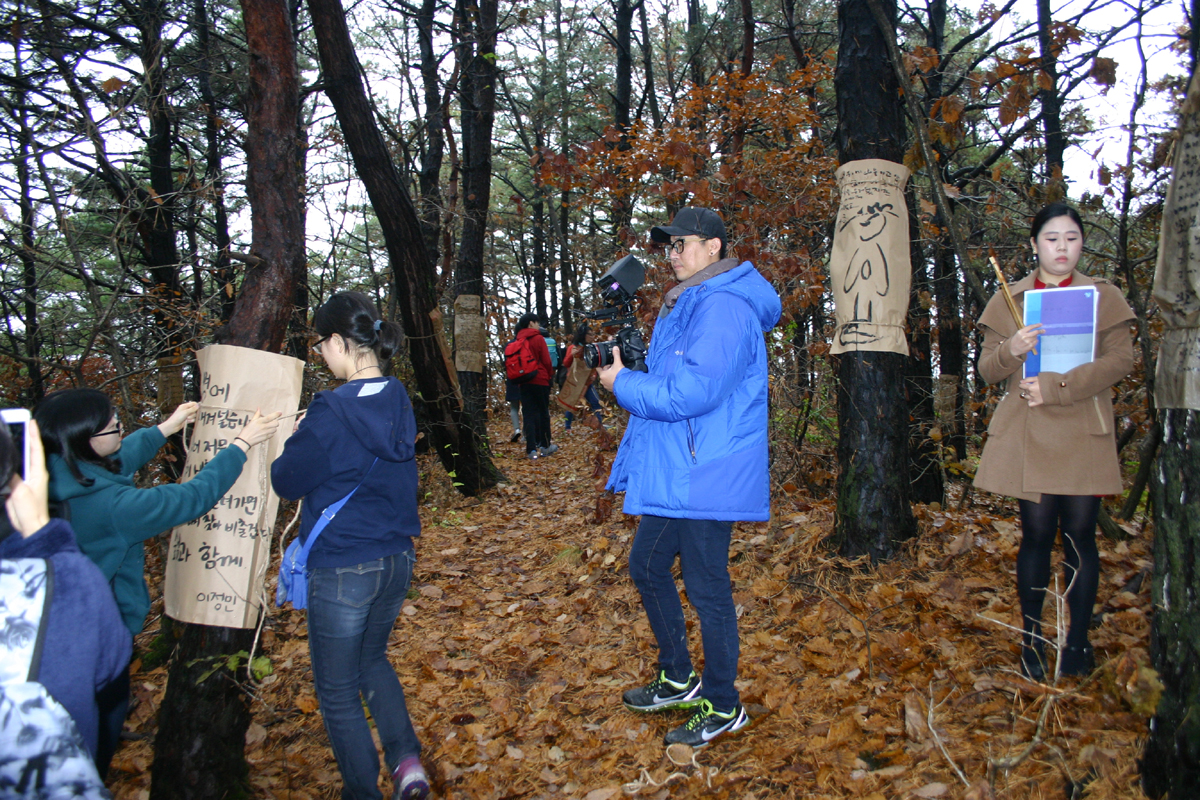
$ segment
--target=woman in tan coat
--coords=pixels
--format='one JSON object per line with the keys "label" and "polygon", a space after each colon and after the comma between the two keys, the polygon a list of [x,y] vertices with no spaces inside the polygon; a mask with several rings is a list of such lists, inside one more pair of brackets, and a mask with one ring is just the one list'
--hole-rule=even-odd
{"label": "woman in tan coat", "polygon": [[1018,311],[1023,311],[1026,290],[1091,285],[1099,290],[1094,360],[1061,374],[1044,371],[1030,379],[1021,377],[1026,357],[1037,344],[1042,325],[1017,326],[1000,292],[991,298],[979,322],[985,334],[978,369],[987,383],[1004,382],[1006,390],[992,418],[974,484],[981,489],[1017,498],[1023,534],[1017,558],[1017,583],[1023,621],[1021,665],[1023,673],[1037,680],[1044,680],[1046,663],[1041,628],[1042,607],[1051,572],[1051,554],[1059,530],[1063,533],[1064,567],[1070,623],[1064,648],[1059,657],[1059,672],[1065,675],[1089,674],[1095,661],[1087,635],[1099,581],[1099,558],[1094,537],[1101,495],[1121,493],[1122,487],[1115,443],[1111,388],[1130,372],[1134,360],[1128,322],[1135,317],[1119,290],[1109,282],[1076,272],[1084,241],[1082,220],[1074,209],[1058,202],[1042,209],[1031,222],[1031,242],[1038,270],[1010,286]]}

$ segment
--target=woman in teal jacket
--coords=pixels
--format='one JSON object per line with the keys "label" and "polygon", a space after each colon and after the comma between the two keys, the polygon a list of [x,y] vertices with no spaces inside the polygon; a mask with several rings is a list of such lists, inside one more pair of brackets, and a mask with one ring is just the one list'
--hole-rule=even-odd
{"label": "woman in teal jacket", "polygon": [[[144,574],[144,541],[208,512],[234,484],[244,465],[249,448],[273,436],[278,427],[278,413],[264,417],[257,413],[213,459],[189,481],[142,488],[134,486],[134,474],[154,457],[169,436],[180,431],[199,409],[198,403],[184,403],[162,424],[139,430],[121,439],[121,427],[108,396],[95,389],[66,389],[48,395],[34,410],[47,456],[51,500],[65,505],[81,551],[98,566],[111,586],[123,621],[134,635],[140,633],[151,604]],[[111,697],[100,697],[102,718],[97,761],[103,775],[115,749],[128,707],[128,670],[123,679],[112,684]]]}

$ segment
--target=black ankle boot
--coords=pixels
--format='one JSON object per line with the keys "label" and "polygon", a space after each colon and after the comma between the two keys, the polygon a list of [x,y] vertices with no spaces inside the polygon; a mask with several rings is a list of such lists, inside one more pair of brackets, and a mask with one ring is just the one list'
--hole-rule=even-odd
{"label": "black ankle boot", "polygon": [[1036,682],[1041,683],[1045,681],[1045,662],[1043,643],[1039,642],[1033,645],[1022,645],[1021,656],[1021,674]]}
{"label": "black ankle boot", "polygon": [[1087,676],[1094,670],[1094,653],[1091,644],[1078,647],[1065,647],[1060,655],[1060,667],[1059,671],[1062,676]]}

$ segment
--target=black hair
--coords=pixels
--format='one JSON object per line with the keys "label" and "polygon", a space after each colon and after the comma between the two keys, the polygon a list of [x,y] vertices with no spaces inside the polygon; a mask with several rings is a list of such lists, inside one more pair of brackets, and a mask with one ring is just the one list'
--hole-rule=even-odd
{"label": "black hair", "polygon": [[540,320],[537,314],[533,312],[528,312],[519,318],[516,325],[516,329],[518,332],[527,328],[531,323],[536,322],[540,324]]}
{"label": "black hair", "polygon": [[59,390],[48,395],[34,407],[33,416],[39,426],[46,455],[56,454],[62,458],[73,477],[83,486],[91,486],[95,481],[82,475],[78,462],[90,463],[115,473],[120,471],[119,457],[97,455],[91,444],[91,438],[108,426],[114,415],[114,408],[108,396],[99,390],[85,388]]}
{"label": "black hair", "polygon": [[378,359],[381,366],[391,359],[404,343],[404,330],[398,323],[383,321],[373,301],[362,292],[348,291],[334,294],[314,312],[312,324],[320,339],[327,339],[335,333],[347,342],[372,351]]}
{"label": "black hair", "polygon": [[722,260],[728,257],[727,255],[728,249],[726,241],[723,239],[719,239],[721,242],[721,246],[718,255],[718,259]]}
{"label": "black hair", "polygon": [[1066,216],[1076,223],[1080,230],[1081,236],[1085,236],[1083,222],[1079,214],[1073,207],[1061,202],[1055,202],[1045,206],[1034,216],[1031,224],[1030,235],[1031,239],[1036,239],[1042,228],[1051,220],[1058,217]]}
{"label": "black hair", "polygon": [[585,321],[581,321],[577,327],[574,335],[573,344],[577,346],[583,346],[586,342],[586,338],[589,332],[588,323]]}

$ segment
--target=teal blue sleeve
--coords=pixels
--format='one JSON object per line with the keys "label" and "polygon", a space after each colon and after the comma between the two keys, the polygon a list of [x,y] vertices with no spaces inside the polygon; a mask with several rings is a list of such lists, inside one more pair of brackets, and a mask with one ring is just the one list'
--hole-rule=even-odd
{"label": "teal blue sleeve", "polygon": [[190,480],[185,483],[164,484],[150,488],[128,488],[118,494],[110,510],[112,525],[131,544],[136,544],[178,525],[196,519],[209,511],[232,486],[240,474],[247,457],[238,446],[230,445],[221,451]]}
{"label": "teal blue sleeve", "polygon": [[140,469],[153,458],[159,449],[165,444],[166,439],[156,425],[133,432],[122,440],[119,456],[121,461],[121,474],[128,476]]}

